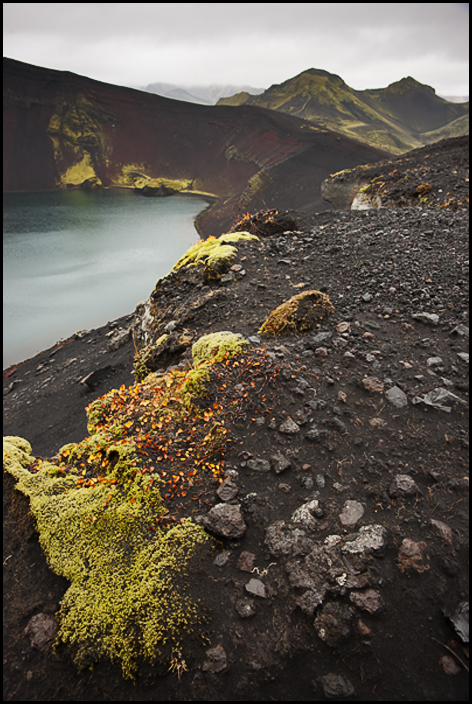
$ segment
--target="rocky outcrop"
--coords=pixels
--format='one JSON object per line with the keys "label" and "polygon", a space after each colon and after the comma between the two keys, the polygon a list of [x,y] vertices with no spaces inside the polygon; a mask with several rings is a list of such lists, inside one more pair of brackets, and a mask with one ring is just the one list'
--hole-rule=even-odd
{"label": "rocky outcrop", "polygon": [[[464,136],[440,141],[436,144],[412,151],[394,160],[388,160],[369,165],[362,165],[352,169],[345,169],[329,176],[321,185],[322,197],[337,210],[368,210],[385,207],[422,207],[430,205],[441,208],[468,208],[469,198],[469,171],[468,150],[469,136]],[[437,164],[441,160],[442,168],[438,169]]]}
{"label": "rocky outcrop", "polygon": [[320,291],[311,290],[303,292],[292,297],[272,311],[264,322],[260,329],[259,334],[266,336],[274,336],[294,331],[305,332],[329,318],[334,311],[332,304],[328,296]]}

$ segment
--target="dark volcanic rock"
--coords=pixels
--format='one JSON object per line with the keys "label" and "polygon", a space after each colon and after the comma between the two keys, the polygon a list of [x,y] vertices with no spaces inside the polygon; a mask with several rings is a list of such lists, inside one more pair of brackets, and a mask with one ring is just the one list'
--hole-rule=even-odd
{"label": "dark volcanic rock", "polygon": [[243,536],[246,530],[246,525],[244,521],[240,505],[232,505],[223,503],[215,505],[204,518],[203,521],[204,526],[211,532],[219,536],[226,538],[239,538]]}
{"label": "dark volcanic rock", "polygon": [[[455,209],[468,208],[469,196],[469,162],[468,153],[469,135],[444,140],[421,148],[410,151],[400,157],[371,165],[363,165],[353,169],[346,169],[333,174],[322,183],[321,190],[324,199],[338,209],[347,209],[351,208],[361,210],[382,207],[410,207],[430,205]],[[447,160],[450,164],[451,172],[437,166],[438,162],[444,164]]]}

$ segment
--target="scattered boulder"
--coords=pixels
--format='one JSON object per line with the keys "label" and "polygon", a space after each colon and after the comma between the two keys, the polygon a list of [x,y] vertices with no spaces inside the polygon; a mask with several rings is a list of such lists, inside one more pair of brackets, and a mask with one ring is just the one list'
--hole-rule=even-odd
{"label": "scattered boulder", "polygon": [[291,463],[280,451],[276,451],[270,458],[273,467],[276,474],[279,474],[287,469],[291,468]]}
{"label": "scattered boulder", "polygon": [[252,573],[255,563],[256,558],[255,554],[247,551],[242,551],[238,559],[236,564],[237,568],[243,571],[247,572]]}
{"label": "scattered boulder", "polygon": [[344,321],[339,323],[336,327],[336,331],[340,334],[346,333],[351,331],[351,323],[347,321]]}
{"label": "scattered boulder", "polygon": [[348,679],[335,673],[329,673],[321,678],[324,695],[329,699],[338,698],[346,698],[352,696],[355,692],[353,685]]}
{"label": "scattered boulder", "polygon": [[320,291],[310,290],[294,296],[271,312],[258,332],[262,335],[273,336],[295,331],[304,332],[314,327],[315,325],[327,320],[333,313],[334,309],[328,296]]}
{"label": "scattered boulder", "polygon": [[430,519],[431,525],[435,531],[447,544],[452,545],[453,543],[453,531],[448,525],[441,521],[434,519]]}
{"label": "scattered boulder", "polygon": [[397,564],[401,572],[404,572],[410,569],[414,569],[418,572],[421,573],[429,569],[429,565],[425,565],[423,562],[423,550],[425,550],[427,546],[425,542],[423,541],[416,542],[406,537],[402,542],[397,559]]}
{"label": "scattered boulder", "polygon": [[237,600],[235,604],[235,608],[238,614],[242,618],[247,618],[253,616],[256,612],[256,610],[253,599],[247,599],[243,598]]}
{"label": "scattered boulder", "polygon": [[403,390],[396,386],[393,386],[384,393],[388,401],[397,408],[400,409],[406,407],[408,403],[406,394],[403,391]]}
{"label": "scattered boulder", "polygon": [[30,637],[31,647],[43,651],[47,648],[48,644],[55,638],[58,628],[58,622],[56,616],[40,613],[31,618],[24,630],[24,634]]}
{"label": "scattered boulder", "polygon": [[379,556],[383,554],[386,546],[387,531],[381,524],[372,524],[374,525],[362,526],[357,534],[354,534],[353,539],[345,543],[341,549],[343,553],[359,554],[362,553],[369,554],[371,553]]}
{"label": "scattered boulder", "polygon": [[395,476],[395,477],[389,489],[389,495],[392,497],[407,496],[411,496],[419,493],[419,489],[416,483],[411,476],[404,474],[399,474]]}
{"label": "scattered boulder", "polygon": [[361,381],[365,389],[370,392],[382,393],[384,390],[384,384],[381,380],[376,377],[366,377]]}
{"label": "scattered boulder", "polygon": [[294,523],[299,523],[303,524],[307,528],[312,528],[316,527],[316,522],[313,516],[319,507],[319,502],[316,498],[298,507],[294,512],[291,517],[291,521]]}
{"label": "scattered boulder", "polygon": [[412,314],[412,318],[423,323],[436,326],[439,324],[439,317],[437,314],[425,312],[424,311],[418,313]]}
{"label": "scattered boulder", "polygon": [[260,457],[256,457],[248,460],[247,465],[248,469],[259,472],[269,472],[271,468],[270,462]]}
{"label": "scattered boulder", "polygon": [[246,530],[246,525],[243,518],[241,507],[239,504],[233,505],[225,503],[214,505],[210,510],[203,518],[203,525],[208,531],[222,537],[236,539],[242,537]]}
{"label": "scattered boulder", "polygon": [[305,434],[305,438],[311,442],[315,442],[316,443],[321,441],[323,436],[321,431],[315,426],[314,426]]}
{"label": "scattered boulder", "polygon": [[320,589],[311,588],[306,590],[302,596],[298,597],[296,602],[303,613],[310,617],[314,615],[316,608],[322,604],[327,592],[325,588],[321,587]]}
{"label": "scattered boulder", "polygon": [[251,594],[262,598],[266,598],[266,590],[265,586],[261,580],[254,578],[252,578],[245,586],[246,591]]}
{"label": "scattered boulder", "polygon": [[457,335],[461,337],[469,337],[469,327],[463,324],[456,325],[450,334],[453,335]]}
{"label": "scattered boulder", "polygon": [[341,522],[343,526],[347,527],[351,527],[355,526],[357,522],[361,519],[365,511],[364,507],[361,503],[354,500],[347,500],[344,505],[342,513],[339,516]]}
{"label": "scattered boulder", "polygon": [[432,356],[434,357],[429,357],[426,362],[428,367],[436,367],[443,364],[443,360],[441,357],[437,356]]}
{"label": "scattered boulder", "polygon": [[310,417],[311,411],[303,409],[299,409],[293,413],[293,419],[297,424],[301,426],[307,423],[308,422]]}
{"label": "scattered boulder", "polygon": [[300,430],[300,426],[289,416],[279,427],[279,432],[289,435],[293,435],[297,434]]}
{"label": "scattered boulder", "polygon": [[206,659],[202,665],[202,671],[208,671],[212,673],[218,673],[224,670],[227,666],[227,658],[226,653],[224,649],[221,644],[217,645],[217,646],[206,651]]}
{"label": "scattered boulder", "polygon": [[266,528],[265,543],[271,555],[275,557],[304,554],[308,553],[313,546],[313,542],[306,538],[304,531],[300,530],[280,519]]}
{"label": "scattered boulder", "polygon": [[315,349],[324,343],[326,343],[333,335],[333,333],[329,331],[324,331],[316,334],[308,344],[311,349]]}
{"label": "scattered boulder", "polygon": [[350,601],[358,608],[372,614],[376,613],[379,610],[383,603],[379,592],[373,589],[369,589],[363,592],[351,592],[349,596]]}
{"label": "scattered boulder", "polygon": [[354,610],[348,605],[336,602],[329,602],[324,605],[322,609],[315,619],[314,624],[318,635],[322,641],[326,642],[329,646],[333,647],[337,646],[340,642],[348,638],[350,634],[350,624],[354,615]]}
{"label": "scattered boulder", "polygon": [[239,490],[236,484],[234,484],[230,479],[225,479],[219,487],[216,493],[222,502],[227,502],[233,500],[237,495]]}
{"label": "scattered boulder", "polygon": [[286,571],[292,588],[307,590],[297,598],[297,604],[306,615],[312,616],[316,608],[323,603],[327,593],[344,594],[346,589],[362,589],[369,586],[369,574],[366,567],[367,560],[363,556],[347,557],[343,556],[339,550],[340,536],[336,536],[337,540],[328,545],[320,543],[312,543],[311,549],[303,560],[295,559],[289,560],[286,565]]}

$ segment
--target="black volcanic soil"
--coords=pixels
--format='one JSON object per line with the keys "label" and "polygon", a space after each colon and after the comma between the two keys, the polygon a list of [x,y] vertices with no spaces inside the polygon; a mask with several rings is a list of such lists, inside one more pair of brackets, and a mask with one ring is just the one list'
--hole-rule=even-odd
{"label": "black volcanic soil", "polygon": [[[391,159],[375,164],[363,165],[350,170],[337,173],[329,177],[323,185],[324,196],[336,208],[349,208],[360,187],[365,195],[381,204],[381,207],[413,207],[420,205],[454,209],[468,208],[469,188],[469,135],[442,140],[432,145],[411,151],[395,159]],[[448,164],[448,169],[438,168],[438,164]]]}
{"label": "black volcanic soil", "polygon": [[[198,334],[227,329],[251,338],[251,351],[263,349],[268,365],[264,375],[232,377],[232,393],[245,381],[249,394],[244,413],[230,421],[231,442],[225,458],[248,529],[240,540],[224,540],[218,553],[201,558],[190,587],[213,612],[208,629],[211,646],[190,643],[182,676],[143,664],[136,685],[122,679],[120,666],[102,662],[78,674],[66,650],[33,650],[23,631],[34,614],[55,612],[68,584],[49,570],[28,512],[28,500],[13,488],[13,479],[4,473],[4,700],[21,701],[304,701],[348,698],[361,701],[468,701],[468,649],[450,619],[468,597],[468,210],[429,207],[312,214],[292,212],[254,217],[249,225],[261,235],[261,242],[238,243],[238,262],[242,268],[227,285],[211,284],[217,295],[186,325]],[[4,434],[26,436],[38,456],[52,456],[63,443],[82,439],[86,432],[84,406],[113,387],[132,383],[133,341],[110,352],[110,333],[133,322],[130,315],[36,356],[4,374],[5,404]],[[335,562],[324,600],[311,615],[299,606],[307,599],[305,557],[339,536],[342,545],[359,537],[360,526],[384,527],[384,545],[369,554],[343,553],[341,573]],[[335,309],[331,320],[303,335],[258,339],[257,332],[269,311],[304,288],[327,292]],[[250,460],[269,460],[278,450],[291,464],[280,473],[252,470]],[[290,517],[302,504],[317,500],[317,509],[308,524],[295,526]],[[437,387],[452,393],[442,409],[416,401]],[[161,291],[171,304],[178,290],[190,300],[196,291],[178,287],[180,275],[172,275]],[[227,661],[219,672],[207,671],[205,650],[219,646]],[[437,163],[447,189],[453,188],[453,166],[445,158]],[[220,501],[210,481],[200,507],[201,514]],[[343,523],[346,512],[360,507],[364,513],[353,526]],[[284,520],[289,548],[284,554],[282,538],[266,540],[277,531]],[[264,584],[265,596],[250,594],[246,588],[252,578]],[[91,391],[79,380],[96,370]],[[291,434],[283,431],[288,417],[296,423]],[[359,574],[367,574],[368,583],[361,586]],[[174,361],[187,364],[188,354]]]}

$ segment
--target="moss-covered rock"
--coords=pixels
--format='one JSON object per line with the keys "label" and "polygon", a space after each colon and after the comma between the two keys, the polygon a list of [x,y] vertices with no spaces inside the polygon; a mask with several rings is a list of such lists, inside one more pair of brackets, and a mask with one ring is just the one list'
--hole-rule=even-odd
{"label": "moss-covered rock", "polygon": [[[57,463],[35,461],[29,443],[22,438],[4,437],[4,469],[16,479],[18,489],[28,496],[39,534],[39,540],[52,570],[72,583],[62,600],[59,614],[60,626],[57,643],[71,643],[76,664],[80,667],[90,666],[101,657],[122,661],[123,676],[134,678],[140,658],[151,662],[176,648],[180,649],[183,636],[196,630],[201,619],[198,604],[192,602],[185,590],[186,573],[193,556],[211,538],[188,518],[166,532],[158,527],[157,522],[164,510],[159,492],[159,478],[156,474],[142,472],[132,444],[110,446],[104,454],[104,438],[95,436],[80,444],[72,444],[62,448]],[[66,463],[83,456],[83,472],[66,471]],[[89,466],[99,465],[103,474],[86,481]]]}
{"label": "moss-covered rock", "polygon": [[[121,661],[124,677],[135,677],[139,661],[169,660],[174,651],[183,652],[187,635],[200,635],[204,621],[200,607],[190,596],[187,583],[192,561],[202,550],[213,547],[213,539],[182,512],[180,519],[168,518],[174,508],[170,502],[177,482],[186,484],[182,496],[196,483],[217,482],[222,467],[227,431],[213,403],[209,411],[205,407],[206,385],[213,365],[246,350],[248,343],[240,335],[224,332],[205,336],[194,345],[194,364],[192,368],[147,375],[144,381],[127,388],[114,389],[91,403],[86,409],[89,435],[80,442],[65,444],[49,462],[35,458],[27,440],[16,437],[4,437],[4,469],[14,477],[17,489],[29,497],[31,510],[39,533],[39,539],[51,569],[71,583],[60,605],[58,634],[55,646],[69,644],[78,667],[92,666],[99,658]],[[149,446],[154,447],[154,457],[150,459]]]}
{"label": "moss-covered rock", "polygon": [[151,372],[157,369],[153,363],[154,358],[160,356],[162,352],[164,344],[168,338],[168,334],[164,334],[158,338],[154,344],[148,345],[136,353],[133,365],[135,373],[135,378],[137,382],[141,381]]}
{"label": "moss-covered rock", "polygon": [[293,332],[304,332],[310,329],[315,325],[327,320],[333,313],[334,309],[328,296],[320,291],[315,290],[311,290],[299,294],[291,298],[283,303],[270,313],[260,329],[258,334],[273,336]]}
{"label": "moss-covered rock", "polygon": [[134,368],[136,381],[142,381],[149,373],[157,371],[177,362],[181,355],[185,352],[192,342],[195,335],[187,330],[181,332],[173,332],[169,334],[164,334],[153,344],[148,345],[136,353],[134,360]]}
{"label": "moss-covered rock", "polygon": [[241,335],[226,331],[222,332],[214,333],[203,336],[192,346],[192,355],[195,363],[203,362],[208,360],[219,361],[226,355],[232,356],[240,353],[249,347],[249,342]]}
{"label": "moss-covered rock", "polygon": [[218,238],[212,237],[200,241],[191,247],[184,255],[174,266],[172,270],[174,271],[186,266],[193,267],[203,265],[204,278],[206,282],[215,281],[219,280],[222,274],[228,271],[233,263],[237,253],[237,249],[234,244],[242,240],[258,240],[257,236],[249,234],[248,232],[237,232],[239,233],[225,234]]}

